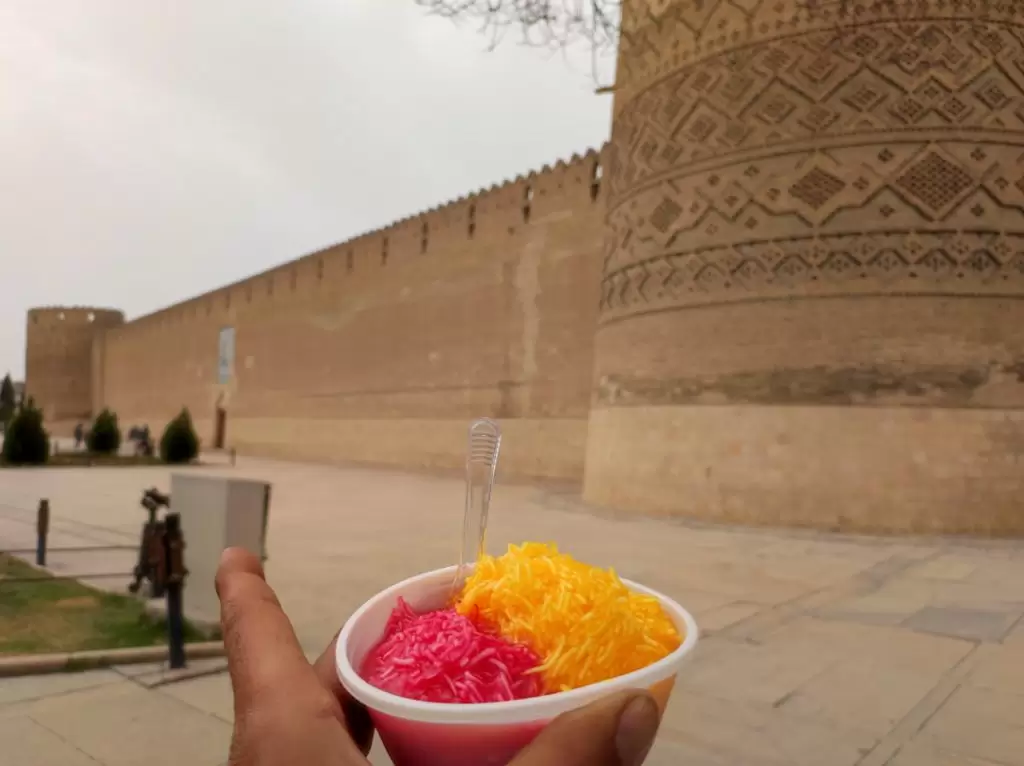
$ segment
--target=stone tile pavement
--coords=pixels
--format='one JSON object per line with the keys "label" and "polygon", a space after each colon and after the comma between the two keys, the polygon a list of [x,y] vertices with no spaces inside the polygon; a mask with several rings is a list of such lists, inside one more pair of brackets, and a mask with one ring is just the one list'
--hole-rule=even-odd
{"label": "stone tile pavement", "polygon": [[[615,566],[622,575],[670,593],[694,612],[705,633],[693,660],[684,669],[650,764],[847,766],[1024,765],[1024,541],[886,539],[698,526],[611,514],[583,506],[570,490],[554,486],[501,485],[493,498],[491,550],[522,539],[553,540],[582,559]],[[353,608],[382,587],[418,571],[449,564],[456,551],[463,495],[457,479],[391,471],[242,459],[237,466],[194,469],[273,481],[268,574],[309,653],[319,652]],[[0,766],[165,763],[216,766],[225,760],[232,713],[229,684],[222,674],[156,687],[145,682],[158,668],[126,668],[76,675],[0,681]],[[4,472],[0,492],[0,550],[23,544],[32,510],[42,495],[52,500],[56,534],[67,540],[135,541],[143,513],[136,503],[143,487],[169,488],[169,470],[141,468]],[[54,565],[78,572],[104,564],[68,554]]]}

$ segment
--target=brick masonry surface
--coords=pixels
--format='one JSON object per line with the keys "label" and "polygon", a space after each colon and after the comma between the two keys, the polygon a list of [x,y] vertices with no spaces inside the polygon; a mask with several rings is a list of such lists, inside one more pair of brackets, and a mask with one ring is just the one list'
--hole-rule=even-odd
{"label": "brick masonry surface", "polygon": [[727,521],[895,531],[1024,532],[1019,503],[1024,447],[1024,307],[1024,51],[1019,2],[804,2],[800,0],[636,0],[625,5],[609,166],[607,239],[595,349],[595,387],[585,463],[584,497],[599,504]]}
{"label": "brick masonry surface", "polygon": [[[1020,1],[857,3],[846,0],[632,0],[625,2],[611,142],[601,149],[486,190],[123,325],[51,321],[60,308],[37,311],[50,330],[29,329],[29,388],[61,424],[106,404],[125,422],[160,426],[182,406],[190,407],[205,441],[269,456],[453,469],[462,461],[466,420],[487,414],[506,423],[505,468],[511,474],[578,481],[587,501],[641,512],[838,529],[1016,534],[1024,532],[1024,515],[1017,510],[1024,441],[1024,45]],[[235,330],[234,355],[220,376],[217,335],[227,326]]]}

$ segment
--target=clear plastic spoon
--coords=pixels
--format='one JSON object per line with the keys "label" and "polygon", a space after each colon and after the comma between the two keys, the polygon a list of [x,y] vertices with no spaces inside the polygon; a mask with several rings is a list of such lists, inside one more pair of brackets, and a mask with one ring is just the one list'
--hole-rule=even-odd
{"label": "clear plastic spoon", "polygon": [[468,563],[477,560],[484,553],[489,507],[501,442],[501,430],[496,422],[486,417],[472,422],[469,428],[468,449],[466,464],[466,495],[460,560],[452,587],[453,597],[463,585]]}

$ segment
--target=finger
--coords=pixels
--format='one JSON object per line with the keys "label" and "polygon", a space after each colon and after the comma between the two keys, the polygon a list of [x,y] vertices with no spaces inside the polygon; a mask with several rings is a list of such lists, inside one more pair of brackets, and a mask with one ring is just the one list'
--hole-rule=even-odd
{"label": "finger", "polygon": [[314,669],[321,684],[340,700],[349,697],[339,679],[336,666],[336,645],[338,636],[336,635],[325,650],[313,664]]}
{"label": "finger", "polygon": [[541,732],[534,741],[515,758],[510,766],[641,766],[655,739],[660,720],[657,704],[649,694],[637,692],[626,692],[596,702],[558,717]]}
{"label": "finger", "polygon": [[275,689],[289,689],[297,692],[295,685],[303,680],[312,681],[309,666],[289,621],[285,615],[275,594],[265,580],[261,563],[257,557],[245,550],[230,547],[222,555],[215,582],[221,602],[221,622],[230,673],[235,694],[236,714],[247,712],[262,695],[269,695]]}
{"label": "finger", "polygon": [[335,656],[337,637],[336,635],[327,648],[314,663],[313,668],[322,686],[330,692],[341,704],[349,731],[353,739],[364,755],[368,754],[373,742],[374,731],[372,722],[365,707],[351,697],[341,683],[337,673]]}

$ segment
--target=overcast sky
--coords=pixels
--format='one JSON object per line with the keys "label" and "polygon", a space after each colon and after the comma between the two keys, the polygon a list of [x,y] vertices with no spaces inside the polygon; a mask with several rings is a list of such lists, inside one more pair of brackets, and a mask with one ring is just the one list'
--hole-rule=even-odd
{"label": "overcast sky", "polygon": [[475,29],[428,16],[409,0],[1,0],[0,13],[0,256],[4,275],[0,312],[0,370],[23,376],[25,311],[33,305],[82,304],[118,307],[135,317],[549,162],[603,143],[609,132],[611,97],[596,95],[587,55],[558,55],[518,46],[512,38],[492,53]]}

